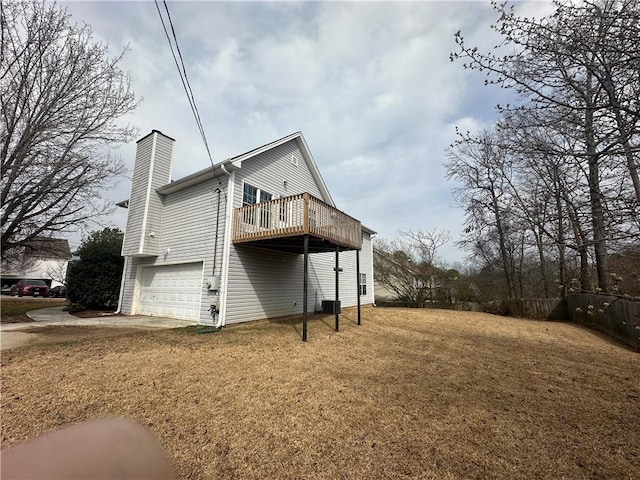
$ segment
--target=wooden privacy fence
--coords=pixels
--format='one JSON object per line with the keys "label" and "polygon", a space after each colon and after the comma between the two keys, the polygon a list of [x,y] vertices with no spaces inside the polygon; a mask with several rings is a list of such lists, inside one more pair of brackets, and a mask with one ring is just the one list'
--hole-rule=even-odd
{"label": "wooden privacy fence", "polygon": [[640,350],[640,300],[630,300],[614,296],[595,294],[577,294],[568,296],[566,300],[569,314],[571,321],[587,326],[596,328]]}
{"label": "wooden privacy fence", "polygon": [[602,294],[578,294],[569,296],[565,299],[557,298],[536,298],[503,300],[487,302],[481,305],[484,312],[501,315],[535,319],[558,320],[568,320],[572,322],[600,330],[613,337],[618,339],[635,348],[640,350],[640,301]]}
{"label": "wooden privacy fence", "polygon": [[494,314],[535,319],[558,320],[564,320],[568,319],[565,302],[560,298],[520,298],[516,299],[506,299],[487,302],[483,304],[483,311]]}

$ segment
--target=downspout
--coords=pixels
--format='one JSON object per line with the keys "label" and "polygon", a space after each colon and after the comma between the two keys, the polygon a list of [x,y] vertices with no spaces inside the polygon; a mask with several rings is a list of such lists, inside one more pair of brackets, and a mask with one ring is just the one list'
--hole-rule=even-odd
{"label": "downspout", "polygon": [[234,186],[235,180],[235,171],[232,171],[228,178],[225,223],[225,228],[222,258],[222,268],[221,289],[222,293],[220,301],[220,320],[223,326],[226,324],[226,319],[228,292],[228,280],[230,265],[230,256],[232,245],[231,241],[232,233],[233,210],[235,190]]}
{"label": "downspout", "polygon": [[121,283],[117,310],[113,313],[116,315],[121,313],[122,304],[124,292],[124,287],[127,268],[127,265],[129,257],[128,256],[124,256],[124,262]]}
{"label": "downspout", "polygon": [[371,272],[371,298],[373,307],[377,307],[375,300],[375,274],[373,265],[374,265],[373,239],[374,234],[369,234],[369,242],[370,248],[369,253],[369,257],[371,260],[371,267],[372,265]]}
{"label": "downspout", "polygon": [[216,188],[215,192],[217,193],[217,200],[216,223],[215,237],[214,252],[212,272],[212,276],[216,276],[217,257],[217,253],[219,234],[219,228],[220,208],[220,204],[221,192],[220,188]]}
{"label": "downspout", "polygon": [[[216,223],[216,237],[214,251],[214,256],[213,275],[215,275],[215,269],[217,261],[216,259],[217,255],[218,233],[219,221],[220,199],[220,190],[218,190],[217,220]],[[223,303],[219,302],[218,318],[214,328],[219,329],[223,326],[223,316],[221,310],[222,304]],[[220,166],[222,171],[230,178],[231,176],[230,172],[226,170],[225,166],[221,162]],[[226,220],[225,225],[225,235],[229,228],[228,222]],[[221,274],[221,289],[223,286],[224,276]],[[229,202],[229,188],[227,188],[227,202]],[[218,295],[219,300],[222,296],[222,292],[219,290]],[[224,288],[226,288],[226,281],[224,281]],[[223,249],[223,256],[224,254],[224,247]]]}
{"label": "downspout", "polygon": [[[220,206],[221,191],[220,188],[216,188],[217,196],[217,202],[216,225],[215,238],[213,263],[212,272],[212,277],[215,277],[216,273],[217,259],[217,254],[219,235]],[[217,316],[217,320],[214,326],[216,330],[221,328],[222,324],[222,319],[220,313],[220,307],[219,300],[220,296],[220,292],[218,289],[217,296],[218,300],[213,308],[215,308]]]}

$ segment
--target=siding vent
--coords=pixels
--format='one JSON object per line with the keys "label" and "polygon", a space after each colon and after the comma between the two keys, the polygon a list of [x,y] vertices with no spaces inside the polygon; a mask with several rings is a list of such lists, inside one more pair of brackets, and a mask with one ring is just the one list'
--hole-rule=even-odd
{"label": "siding vent", "polygon": [[292,154],[291,157],[291,164],[297,167],[299,165],[299,161],[297,156],[294,154]]}

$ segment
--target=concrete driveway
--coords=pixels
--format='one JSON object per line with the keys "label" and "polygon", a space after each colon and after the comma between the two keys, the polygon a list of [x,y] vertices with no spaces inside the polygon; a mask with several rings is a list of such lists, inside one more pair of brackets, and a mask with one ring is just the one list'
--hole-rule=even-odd
{"label": "concrete driveway", "polygon": [[[64,311],[62,306],[36,310],[28,312],[27,316],[34,320],[33,322],[0,324],[0,351],[40,342],[34,342],[36,336],[42,334],[41,327],[56,326],[89,326],[112,327],[121,327],[149,329],[160,329],[177,328],[196,325],[194,321],[183,320],[160,317],[138,316],[119,316],[109,315],[93,318],[82,318],[76,317]],[[35,327],[40,333],[30,333]]]}

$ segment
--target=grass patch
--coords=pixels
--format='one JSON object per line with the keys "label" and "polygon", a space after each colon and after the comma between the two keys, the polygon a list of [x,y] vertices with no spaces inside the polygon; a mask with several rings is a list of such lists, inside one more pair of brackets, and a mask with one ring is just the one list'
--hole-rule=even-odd
{"label": "grass patch", "polygon": [[106,338],[98,335],[63,344],[41,345],[2,352],[2,448],[8,447],[52,428],[94,418],[117,416],[129,417],[151,428],[164,446],[180,478],[198,479],[331,478],[518,479],[541,478],[635,478],[640,470],[640,355],[576,325],[504,318],[481,313],[429,310],[364,308],[362,326],[356,326],[352,310],[342,316],[339,334],[331,330],[332,317],[315,317],[310,323],[308,343],[300,342],[300,322],[259,322],[229,327],[214,335],[199,335],[194,328],[141,332]]}

